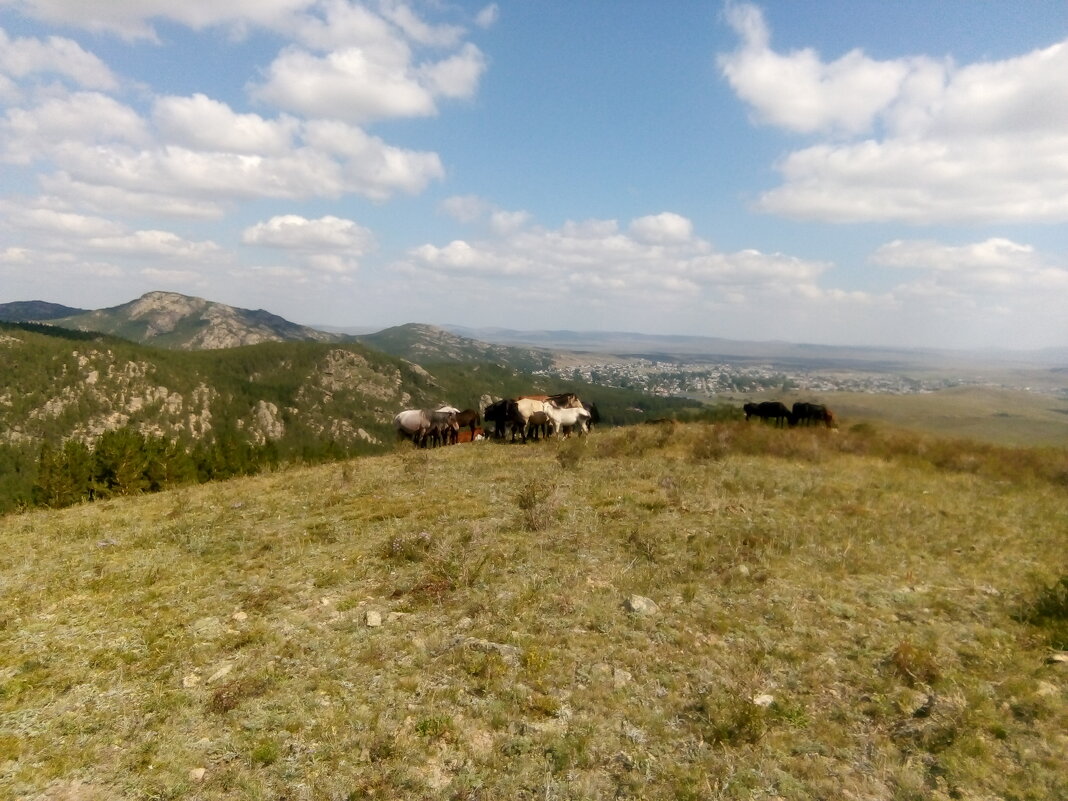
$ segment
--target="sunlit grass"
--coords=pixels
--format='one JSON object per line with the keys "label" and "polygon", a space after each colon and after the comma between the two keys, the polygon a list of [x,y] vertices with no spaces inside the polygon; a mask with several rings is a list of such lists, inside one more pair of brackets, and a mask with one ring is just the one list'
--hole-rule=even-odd
{"label": "sunlit grass", "polygon": [[[775,431],[769,427],[672,425],[599,432],[587,439],[513,446],[491,442],[384,456],[0,520],[0,796],[55,798],[788,798],[1068,798],[1068,667],[1049,660],[1062,615],[1068,532],[1063,451],[1017,451],[869,429]],[[630,595],[651,597],[659,611],[642,617],[624,610]]]}

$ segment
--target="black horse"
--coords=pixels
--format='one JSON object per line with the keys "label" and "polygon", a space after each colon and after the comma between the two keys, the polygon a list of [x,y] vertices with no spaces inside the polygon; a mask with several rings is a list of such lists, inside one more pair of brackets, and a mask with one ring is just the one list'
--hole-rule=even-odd
{"label": "black horse", "polygon": [[505,398],[488,405],[483,413],[483,418],[488,423],[494,423],[493,437],[497,439],[504,439],[508,425],[514,421],[517,415],[517,403],[516,399]]}
{"label": "black horse", "polygon": [[759,403],[747,403],[742,407],[747,421],[754,416],[758,417],[765,421],[772,420],[777,427],[783,427],[788,424],[793,425],[792,413],[782,402],[774,401],[767,401]]}

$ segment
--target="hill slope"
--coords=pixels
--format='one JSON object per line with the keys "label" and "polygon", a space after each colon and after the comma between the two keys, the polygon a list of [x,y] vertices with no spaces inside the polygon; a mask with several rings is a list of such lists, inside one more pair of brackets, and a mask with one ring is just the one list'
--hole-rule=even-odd
{"label": "hill slope", "polygon": [[452,333],[444,329],[422,324],[407,324],[385,329],[376,333],[358,336],[357,340],[371,347],[425,365],[448,363],[454,364],[487,362],[506,365],[513,368],[526,371],[543,369],[555,363],[552,352],[541,348],[515,347],[491,344]]}
{"label": "hill slope", "polygon": [[87,331],[95,331],[121,337],[135,342],[173,349],[192,350],[228,348],[274,341],[297,341],[330,342],[351,341],[351,338],[298,325],[263,310],[247,310],[171,292],[150,292],[131,302],[117,306],[68,316],[48,318],[54,325]]}
{"label": "hill slope", "polygon": [[42,301],[26,301],[0,304],[0,321],[7,322],[42,322],[86,313],[86,310]]}
{"label": "hill slope", "polygon": [[0,765],[0,796],[56,799],[384,798],[911,799],[1068,797],[1068,667],[1048,663],[1052,632],[1032,613],[1064,571],[1066,501],[1062,485],[999,480],[911,459],[862,455],[880,443],[822,432],[776,432],[763,427],[649,426],[539,447],[481,444],[393,454],[54,512],[0,518]]}

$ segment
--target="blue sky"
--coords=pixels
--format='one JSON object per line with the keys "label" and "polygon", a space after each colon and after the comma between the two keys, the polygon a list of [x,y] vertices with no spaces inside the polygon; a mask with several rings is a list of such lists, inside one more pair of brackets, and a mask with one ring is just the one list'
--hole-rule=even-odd
{"label": "blue sky", "polygon": [[1017,349],[1068,345],[1068,4],[1049,2],[599,2],[423,2],[328,0],[135,0],[89,4],[81,0],[0,0],[0,302],[37,299],[88,308],[118,305],[153,290],[178,291],[315,325],[381,327],[408,322],[536,329],[619,330],[832,344]]}

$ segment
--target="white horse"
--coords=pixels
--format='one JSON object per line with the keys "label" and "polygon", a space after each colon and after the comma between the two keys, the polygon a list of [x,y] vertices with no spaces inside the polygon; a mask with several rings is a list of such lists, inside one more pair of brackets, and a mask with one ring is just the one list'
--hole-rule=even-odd
{"label": "white horse", "polygon": [[569,436],[571,428],[576,428],[580,435],[589,432],[589,422],[592,414],[584,408],[580,407],[558,408],[551,404],[546,404],[545,412],[552,423],[555,433],[561,433],[565,436]]}
{"label": "white horse", "polygon": [[409,439],[418,445],[422,445],[431,426],[430,416],[422,409],[410,409],[399,412],[394,418],[393,425],[399,436]]}

